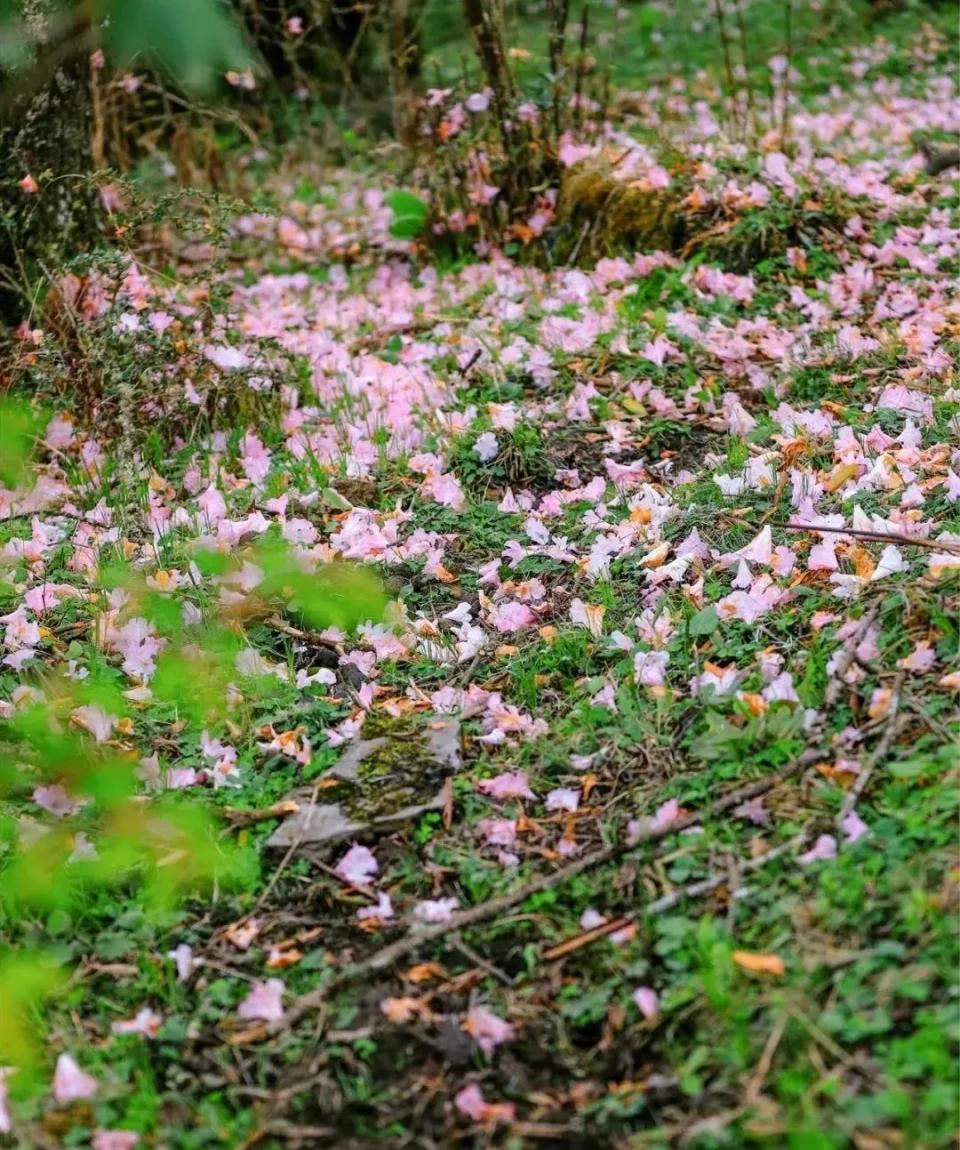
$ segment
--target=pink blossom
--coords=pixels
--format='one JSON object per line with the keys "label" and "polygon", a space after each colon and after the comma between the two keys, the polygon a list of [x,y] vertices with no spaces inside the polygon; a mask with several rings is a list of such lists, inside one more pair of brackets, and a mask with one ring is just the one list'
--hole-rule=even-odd
{"label": "pink blossom", "polygon": [[422,921],[433,924],[448,922],[458,908],[459,900],[455,897],[449,897],[432,900],[422,900],[413,907],[413,914]]}
{"label": "pink blossom", "polygon": [[185,943],[181,943],[166,956],[173,960],[177,971],[178,981],[183,982],[187,981],[195,969],[203,965],[203,960],[194,957],[192,947]]}
{"label": "pink blossom", "polygon": [[485,89],[484,91],[470,94],[464,101],[464,105],[468,111],[476,114],[487,111],[490,105],[491,95],[490,91]]}
{"label": "pink blossom", "polygon": [[91,1097],[96,1093],[98,1086],[96,1079],[82,1071],[70,1054],[63,1053],[58,1056],[52,1087],[54,1099],[60,1106],[74,1101]]}
{"label": "pink blossom", "polygon": [[825,834],[818,837],[813,847],[799,857],[798,861],[805,866],[810,865],[818,861],[823,861],[835,858],[837,853],[837,846],[835,838],[831,835]]}
{"label": "pink blossom", "polygon": [[512,600],[496,605],[491,616],[491,621],[498,632],[511,632],[526,629],[534,625],[538,619],[536,615],[527,605]]}
{"label": "pink blossom", "polygon": [[72,713],[73,720],[92,734],[97,743],[104,743],[108,741],[118,720],[115,716],[108,715],[98,706],[92,704],[76,708]]}
{"label": "pink blossom", "polygon": [[489,845],[507,847],[512,846],[516,839],[516,820],[501,818],[482,819],[477,825],[479,831],[484,837],[485,842]]}
{"label": "pink blossom", "polygon": [[65,817],[73,814],[81,808],[83,804],[82,800],[70,797],[63,786],[59,784],[48,785],[35,788],[32,796],[37,805],[57,817]]}
{"label": "pink blossom", "polygon": [[526,773],[521,771],[513,773],[509,772],[502,773],[492,778],[484,779],[477,783],[477,791],[497,800],[524,799],[536,800],[535,794],[531,791]]}
{"label": "pink blossom", "polygon": [[845,816],[841,823],[841,828],[847,842],[854,843],[858,841],[869,833],[869,829],[867,825],[860,817],[855,809],[851,809]]}
{"label": "pink blossom", "polygon": [[628,845],[633,845],[649,835],[657,835],[663,833],[680,815],[680,808],[677,800],[671,799],[663,803],[656,811],[653,816],[641,819],[630,820],[627,825],[626,832]]}
{"label": "pink blossom", "polygon": [[787,157],[781,152],[773,152],[766,155],[764,162],[764,172],[768,179],[782,188],[785,193],[791,198],[796,195],[798,189],[795,181],[789,171]]}
{"label": "pink blossom", "polygon": [[137,1013],[133,1019],[117,1021],[111,1024],[111,1031],[116,1035],[139,1034],[148,1038],[154,1038],[157,1033],[162,1022],[162,1017],[148,1007],[144,1007]]}
{"label": "pink blossom", "polygon": [[375,919],[385,921],[391,919],[394,914],[393,903],[388,893],[378,891],[377,903],[371,906],[358,908],[356,915],[358,920],[363,921]]}
{"label": "pink blossom", "polygon": [[0,1067],[0,1134],[9,1134],[12,1130],[12,1121],[8,1106],[8,1089],[6,1081],[8,1075],[12,1072],[10,1068]]}
{"label": "pink blossom", "polygon": [[636,989],[633,993],[633,1000],[643,1017],[649,1021],[655,1019],[659,1013],[659,999],[656,991],[649,987],[643,986]]}
{"label": "pink blossom", "polygon": [[221,493],[212,483],[197,500],[198,507],[204,515],[207,522],[210,526],[215,526],[226,516],[226,503]]}
{"label": "pink blossom", "polygon": [[240,349],[224,345],[207,345],[203,350],[203,355],[220,369],[224,371],[238,370],[248,367],[250,363],[249,357]]}
{"label": "pink blossom", "polygon": [[548,811],[558,811],[575,812],[579,806],[581,794],[579,788],[557,788],[548,792],[545,801],[545,806]]}
{"label": "pink blossom", "polygon": [[664,685],[667,665],[670,657],[666,651],[645,651],[636,653],[634,657],[634,674],[638,684],[648,687],[656,687]]}
{"label": "pink blossom", "polygon": [[278,1021],[283,1018],[284,1012],[282,1001],[285,985],[281,979],[273,978],[254,984],[247,996],[237,1009],[237,1013],[240,1018],[251,1020],[260,1020],[270,1022]]}
{"label": "pink blossom", "polygon": [[354,885],[362,886],[367,884],[379,871],[379,865],[373,854],[367,847],[355,843],[343,856],[335,867],[336,872],[344,881]]}
{"label": "pink blossom", "polygon": [[134,1131],[112,1130],[100,1129],[94,1133],[91,1143],[91,1150],[134,1150],[140,1141],[140,1135]]}
{"label": "pink blossom", "polygon": [[515,1027],[484,1007],[478,1006],[468,1011],[463,1027],[474,1039],[484,1053],[491,1054],[496,1047],[515,1038]]}
{"label": "pink blossom", "polygon": [[479,436],[473,447],[473,451],[483,463],[487,463],[496,458],[499,452],[499,445],[496,436],[493,432],[487,431]]}
{"label": "pink blossom", "polygon": [[921,640],[916,645],[913,651],[907,656],[898,660],[897,666],[903,669],[921,674],[930,670],[936,661],[936,654],[928,640]]}
{"label": "pink blossom", "polygon": [[241,446],[242,451],[240,462],[245,474],[249,480],[257,486],[261,485],[269,472],[271,464],[271,454],[265,447],[257,435],[250,430],[244,436]]}
{"label": "pink blossom", "polygon": [[512,1122],[515,1115],[515,1106],[511,1103],[501,1103],[491,1104],[486,1101],[479,1086],[475,1084],[469,1084],[461,1089],[454,1098],[454,1105],[458,1111],[476,1123]]}

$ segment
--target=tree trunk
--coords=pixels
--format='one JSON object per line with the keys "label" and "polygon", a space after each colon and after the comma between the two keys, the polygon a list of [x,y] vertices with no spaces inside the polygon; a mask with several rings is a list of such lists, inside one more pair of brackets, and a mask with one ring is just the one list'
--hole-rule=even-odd
{"label": "tree trunk", "polygon": [[93,169],[90,142],[92,119],[89,49],[78,29],[70,29],[65,40],[51,42],[50,0],[23,0],[26,28],[33,45],[33,59],[15,72],[2,75],[0,89],[0,322],[15,323],[30,311],[37,287],[60,267],[65,259],[91,247],[98,239],[98,196],[88,177]]}

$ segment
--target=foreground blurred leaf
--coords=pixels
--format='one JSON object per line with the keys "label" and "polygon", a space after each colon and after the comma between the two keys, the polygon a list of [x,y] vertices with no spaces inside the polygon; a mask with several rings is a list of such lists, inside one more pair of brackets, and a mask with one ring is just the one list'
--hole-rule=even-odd
{"label": "foreground blurred leaf", "polygon": [[251,62],[238,23],[227,6],[218,0],[101,0],[100,8],[104,17],[103,32],[104,42],[113,65],[120,68],[130,65],[139,55],[154,59],[177,83],[194,90],[208,90],[227,69],[246,69]]}
{"label": "foreground blurred leaf", "polygon": [[55,965],[44,956],[33,954],[7,954],[0,958],[0,1065],[17,1067],[19,1072],[11,1081],[11,1089],[16,1094],[28,1092],[39,1068],[41,1027],[39,1009],[44,999],[50,996],[62,981],[62,975]]}
{"label": "foreground blurred leaf", "polygon": [[0,400],[0,484],[9,488],[19,487],[28,480],[35,437],[40,433],[44,422],[42,415],[33,409],[28,403],[7,397]]}

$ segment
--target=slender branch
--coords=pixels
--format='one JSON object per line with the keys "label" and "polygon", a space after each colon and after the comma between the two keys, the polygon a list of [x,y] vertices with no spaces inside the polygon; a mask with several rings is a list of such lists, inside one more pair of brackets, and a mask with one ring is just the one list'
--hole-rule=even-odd
{"label": "slender branch", "polygon": [[[542,960],[553,961],[620,930],[644,917],[657,915],[672,909],[687,899],[697,898],[710,893],[729,882],[729,874],[724,872],[687,884],[648,904],[592,929],[571,937],[543,952]],[[805,836],[799,835],[758,857],[739,864],[740,872],[754,871],[787,854],[795,853],[805,842]],[[731,892],[731,898],[742,897],[749,889],[745,886],[740,886]]]}
{"label": "slender branch", "polygon": [[897,725],[897,717],[900,705],[904,675],[902,671],[897,676],[893,687],[889,708],[884,719],[885,725],[880,741],[846,795],[837,818],[837,824],[841,825],[854,808],[868,785],[875,769],[885,758],[889,750]]}
{"label": "slender branch", "polygon": [[787,522],[788,523],[771,524],[786,530],[816,532],[845,535],[866,540],[916,546],[954,554],[960,554],[960,543],[949,540],[935,540],[898,533],[879,531],[861,530],[853,528],[835,527]]}

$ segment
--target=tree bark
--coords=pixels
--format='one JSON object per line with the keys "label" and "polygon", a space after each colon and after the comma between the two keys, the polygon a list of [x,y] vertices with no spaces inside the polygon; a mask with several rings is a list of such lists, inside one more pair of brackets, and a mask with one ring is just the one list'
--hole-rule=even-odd
{"label": "tree bark", "polygon": [[72,39],[53,44],[49,0],[23,0],[24,22],[33,47],[33,61],[0,78],[0,322],[15,323],[30,311],[35,291],[68,258],[94,245],[99,235],[98,197],[89,177],[93,169],[91,149],[92,104],[88,47],[77,49]]}

